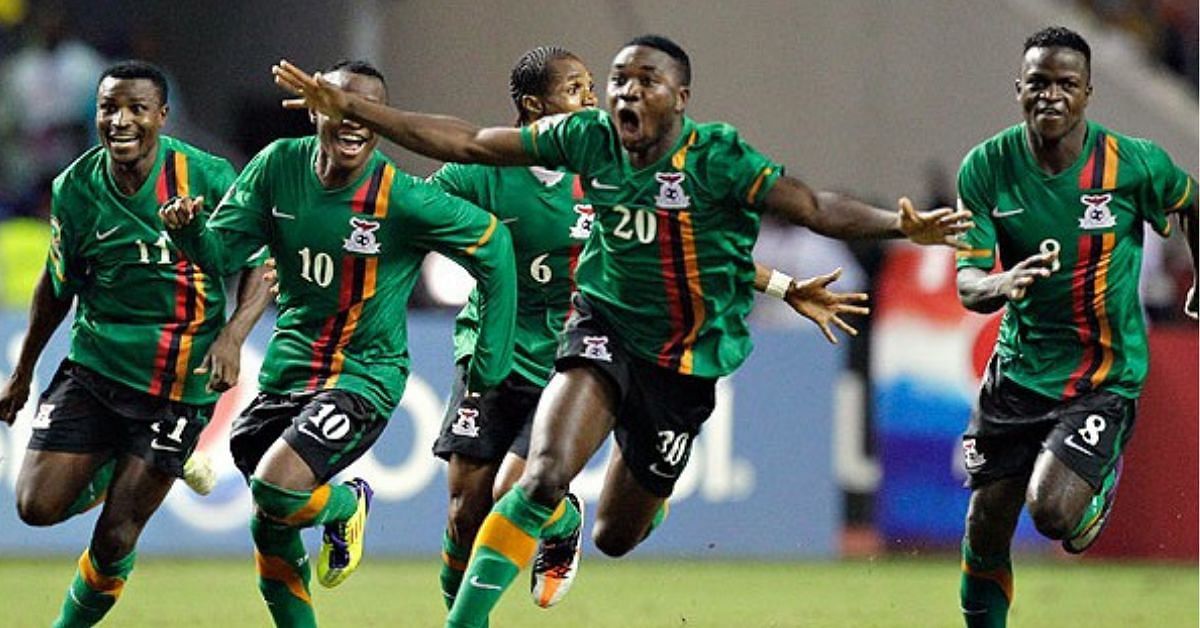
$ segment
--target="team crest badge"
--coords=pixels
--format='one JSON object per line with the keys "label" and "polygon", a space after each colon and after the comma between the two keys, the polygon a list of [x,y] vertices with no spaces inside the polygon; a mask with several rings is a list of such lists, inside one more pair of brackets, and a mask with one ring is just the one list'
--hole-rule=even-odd
{"label": "team crest badge", "polygon": [[477,422],[479,414],[478,409],[472,408],[459,408],[457,411],[457,417],[451,427],[451,432],[456,435],[471,438],[478,438],[480,431],[480,427]]}
{"label": "team crest badge", "polygon": [[984,455],[978,451],[976,444],[976,439],[975,438],[964,439],[962,443],[965,469],[970,470],[975,470],[985,465],[987,461]]}
{"label": "team crest badge", "polygon": [[1104,194],[1085,194],[1080,197],[1085,206],[1083,215],[1078,222],[1081,229],[1101,229],[1116,226],[1116,219],[1107,205],[1113,199],[1110,193]]}
{"label": "team crest badge", "polygon": [[381,244],[377,241],[375,233],[380,227],[379,223],[358,218],[351,218],[350,223],[353,228],[352,234],[344,241],[344,249],[352,253],[369,254],[379,254]]}
{"label": "team crest badge", "polygon": [[661,185],[655,201],[657,207],[665,209],[684,209],[690,206],[690,199],[686,194],[681,184],[685,178],[685,174],[677,172],[664,173],[660,172],[655,174],[655,178]]}
{"label": "team crest badge", "polygon": [[593,206],[589,204],[576,204],[573,209],[577,215],[576,221],[570,228],[569,236],[573,239],[577,239],[586,240],[591,234],[595,218],[595,214]]}
{"label": "team crest badge", "polygon": [[582,356],[590,359],[609,362],[613,362],[612,355],[607,346],[609,339],[607,336],[585,336],[583,340],[585,346]]}

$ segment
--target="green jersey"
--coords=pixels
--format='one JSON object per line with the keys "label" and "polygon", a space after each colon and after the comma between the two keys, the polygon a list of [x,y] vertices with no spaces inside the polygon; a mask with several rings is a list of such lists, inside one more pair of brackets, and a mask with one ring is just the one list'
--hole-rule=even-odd
{"label": "green jersey", "polygon": [[195,221],[175,236],[202,263],[224,269],[237,266],[263,244],[268,245],[277,265],[279,280],[279,314],[260,374],[260,389],[278,394],[336,388],[361,394],[388,418],[402,397],[409,369],[406,335],[406,307],[425,255],[432,250],[454,259],[479,279],[482,291],[480,340],[472,366],[473,390],[496,384],[510,371],[516,293],[511,242],[507,229],[492,215],[400,170],[377,150],[356,180],[342,188],[325,189],[313,168],[320,147],[316,136],[275,141],[249,163],[203,229]]}
{"label": "green jersey", "polygon": [[[517,167],[507,168],[476,165],[446,164],[430,178],[448,192],[489,210],[509,227],[515,250],[518,292],[517,323],[514,344],[514,370],[530,381],[544,387],[552,371],[558,336],[570,312],[570,296],[574,288],[574,272],[584,243],[590,234],[594,216],[592,207],[584,201],[581,177],[564,171]],[[478,305],[479,293],[476,289],[455,321],[455,361],[472,355],[477,340],[479,324]]]}
{"label": "green jersey", "polygon": [[972,249],[958,252],[958,267],[993,268],[997,248],[1002,266],[1010,267],[1034,254],[1055,251],[1059,254],[1050,276],[1033,282],[1023,299],[1008,303],[995,350],[1002,370],[1017,383],[1051,398],[1068,398],[1102,387],[1129,398],[1137,398],[1148,369],[1147,340],[1138,290],[1145,223],[1164,237],[1170,230],[1166,212],[1195,202],[1195,181],[1173,164],[1165,152],[1151,141],[1119,135],[1089,120],[1084,150],[1072,167],[1052,176],[1038,167],[1027,144],[1025,125],[1013,126],[974,148],[963,161],[957,181],[961,202],[972,212],[975,226],[965,237]]}
{"label": "green jersey", "polygon": [[761,203],[782,173],[782,168],[744,142],[733,127],[722,123],[696,123],[685,117],[677,144],[663,158],[641,170],[630,165],[610,116],[604,111],[590,110],[543,119],[523,130],[524,150],[540,164],[552,167],[564,166],[584,177],[587,196],[597,212],[594,233],[585,245],[577,272],[578,289],[618,331],[624,348],[635,355],[683,374],[713,378],[729,374],[743,362],[752,348],[746,318],[753,304],[754,263],[751,252],[759,230]]}
{"label": "green jersey", "polygon": [[205,390],[208,377],[193,375],[224,322],[224,291],[219,276],[205,272],[185,258],[166,233],[156,210],[172,196],[187,195],[217,199],[224,195],[237,174],[229,162],[176,139],[160,135],[155,164],[143,186],[129,197],[118,190],[109,173],[109,154],[101,147],[94,147],[80,157],[53,181],[51,208],[51,245],[46,267],[57,297],[78,297],[68,358],[120,383],[155,396],[197,405],[214,403],[218,395]]}

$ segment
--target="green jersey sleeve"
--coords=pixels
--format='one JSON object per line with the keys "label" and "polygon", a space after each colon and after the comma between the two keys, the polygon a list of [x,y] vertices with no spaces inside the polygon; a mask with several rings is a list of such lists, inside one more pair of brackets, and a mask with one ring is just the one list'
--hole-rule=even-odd
{"label": "green jersey sleeve", "polygon": [[429,181],[454,196],[465,199],[477,205],[483,205],[484,191],[479,188],[480,177],[472,174],[472,167],[456,163],[447,163],[429,177]]}
{"label": "green jersey sleeve", "polygon": [[769,191],[783,174],[784,169],[742,139],[734,127],[722,123],[720,134],[722,138],[720,152],[715,151],[705,159],[710,166],[704,169],[705,179],[711,185],[717,185],[730,206],[760,208]]}
{"label": "green jersey sleeve", "polygon": [[51,229],[51,240],[46,264],[47,272],[50,276],[55,296],[63,298],[76,294],[83,286],[86,269],[78,253],[79,237],[79,228],[74,224],[68,206],[71,201],[66,198],[63,181],[60,177],[54,181],[52,188],[50,223]]}
{"label": "green jersey sleeve", "polygon": [[1169,213],[1196,203],[1196,180],[1174,164],[1167,152],[1153,142],[1145,141],[1145,151],[1146,167],[1148,172],[1146,198],[1140,205],[1144,213],[1143,219],[1159,234],[1165,236],[1170,233]]}
{"label": "green jersey sleeve", "polygon": [[601,154],[608,143],[613,140],[607,114],[598,110],[590,109],[577,112],[544,117],[521,129],[522,144],[525,150],[539,165],[552,168],[564,167],[573,172],[587,177],[591,166]]}
{"label": "green jersey sleeve", "polygon": [[962,237],[970,248],[956,251],[956,268],[973,267],[989,270],[995,266],[996,230],[988,209],[995,206],[995,193],[984,147],[980,145],[970,152],[964,160],[958,172],[957,185],[960,207],[970,211],[974,226]]}
{"label": "green jersey sleeve", "polygon": [[443,254],[465,268],[478,281],[480,328],[470,371],[469,388],[475,393],[493,387],[505,378],[511,370],[517,301],[516,270],[511,238],[507,228],[493,215],[468,202],[448,194],[433,184],[418,181],[403,191],[406,197],[398,206],[412,209],[404,213],[399,226],[415,246]]}
{"label": "green jersey sleeve", "polygon": [[257,155],[245,168],[241,174],[233,178],[226,194],[207,219],[202,215],[174,235],[175,242],[193,261],[213,274],[226,275],[261,264],[264,260],[263,248],[267,243],[271,232],[268,215],[273,204],[269,185],[272,145]]}

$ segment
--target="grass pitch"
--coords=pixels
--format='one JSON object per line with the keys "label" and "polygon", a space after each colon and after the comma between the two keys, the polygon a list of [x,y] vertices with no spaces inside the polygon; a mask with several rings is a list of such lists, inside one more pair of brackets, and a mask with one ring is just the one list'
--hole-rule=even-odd
{"label": "grass pitch", "polygon": [[[614,628],[657,627],[718,628],[802,627],[960,627],[957,557],[833,562],[697,562],[642,559],[611,560],[586,555],[580,577],[570,595],[555,609],[541,611],[529,601],[527,571],[506,595],[490,622],[495,627]],[[1158,565],[1018,558],[1015,565],[1016,599],[1008,624],[1014,628],[1087,626],[1091,628],[1151,626],[1161,628],[1198,626],[1198,572],[1195,565]],[[205,626],[231,628],[271,625],[257,592],[252,562],[248,559],[172,559],[148,557],[140,560],[122,597],[103,625],[122,627]],[[437,587],[437,561],[383,560],[367,556],[359,572],[337,590],[323,590],[314,582],[314,598],[321,624],[328,627],[441,627],[445,614]],[[48,625],[55,615],[75,566],[70,556],[0,560],[0,626],[19,628]]]}

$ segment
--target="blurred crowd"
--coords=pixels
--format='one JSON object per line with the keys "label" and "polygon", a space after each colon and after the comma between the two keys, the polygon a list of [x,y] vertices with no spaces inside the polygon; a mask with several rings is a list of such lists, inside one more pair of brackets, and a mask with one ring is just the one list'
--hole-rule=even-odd
{"label": "blurred crowd", "polygon": [[1194,0],[1071,0],[1089,11],[1106,24],[1131,34],[1158,60],[1167,67],[1186,78],[1193,91],[1197,90],[1198,74],[1198,46],[1200,22],[1200,5]]}

